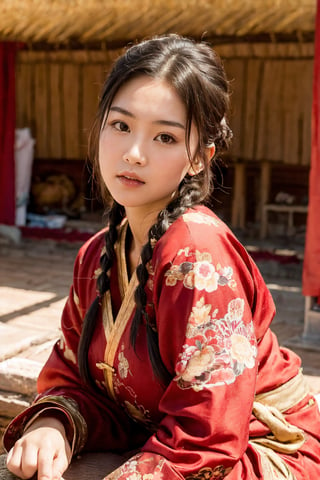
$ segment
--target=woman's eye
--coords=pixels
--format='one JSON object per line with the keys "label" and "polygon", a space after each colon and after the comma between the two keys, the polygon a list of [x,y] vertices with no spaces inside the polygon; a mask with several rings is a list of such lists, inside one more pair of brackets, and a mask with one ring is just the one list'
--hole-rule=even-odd
{"label": "woman's eye", "polygon": [[121,132],[125,132],[129,131],[129,127],[128,126],[125,122],[121,121],[115,121],[117,122],[113,122],[112,125],[115,129],[121,131]]}
{"label": "woman's eye", "polygon": [[174,143],[175,141],[174,137],[168,134],[161,134],[156,137],[161,143],[167,144]]}

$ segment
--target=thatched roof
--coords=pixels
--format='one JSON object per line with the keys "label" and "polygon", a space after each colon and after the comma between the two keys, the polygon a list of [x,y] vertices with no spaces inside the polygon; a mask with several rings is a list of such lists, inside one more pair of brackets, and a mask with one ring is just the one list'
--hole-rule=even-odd
{"label": "thatched roof", "polygon": [[122,43],[148,36],[169,32],[174,32],[198,38],[237,37],[266,35],[272,37],[279,35],[291,35],[302,38],[313,34],[315,25],[316,0],[0,0],[0,40],[15,40],[25,42],[44,42],[58,44],[77,42],[83,44],[98,42],[115,43]]}

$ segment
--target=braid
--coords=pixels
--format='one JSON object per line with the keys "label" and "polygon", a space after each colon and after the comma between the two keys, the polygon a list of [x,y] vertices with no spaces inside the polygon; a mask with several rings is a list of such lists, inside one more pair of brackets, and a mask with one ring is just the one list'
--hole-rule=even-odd
{"label": "braid", "polygon": [[153,249],[152,244],[154,240],[158,241],[168,229],[171,224],[185,212],[187,208],[193,207],[201,202],[202,198],[202,194],[199,185],[200,180],[199,175],[192,177],[186,176],[184,180],[180,184],[178,196],[170,202],[168,206],[159,213],[157,223],[150,228],[148,236],[148,241],[144,246],[141,253],[141,262],[136,271],[139,284],[135,292],[136,309],[131,328],[130,336],[131,344],[135,347],[136,340],[139,328],[144,320],[146,325],[148,353],[154,373],[163,384],[167,384],[171,377],[162,360],[159,349],[158,333],[150,321],[149,315],[146,310],[147,302],[147,296],[145,288],[149,275],[147,265],[152,258]]}
{"label": "braid", "polygon": [[105,252],[100,259],[101,272],[97,279],[97,286],[98,294],[89,308],[85,316],[81,333],[78,349],[78,360],[80,375],[85,382],[94,386],[95,385],[90,374],[88,362],[88,354],[89,348],[95,328],[102,297],[110,288],[110,279],[107,273],[113,263],[115,255],[114,249],[114,245],[117,239],[118,235],[117,227],[120,223],[124,216],[124,208],[115,202],[114,202],[107,216],[108,223],[109,227],[105,234],[105,242],[106,248]]}

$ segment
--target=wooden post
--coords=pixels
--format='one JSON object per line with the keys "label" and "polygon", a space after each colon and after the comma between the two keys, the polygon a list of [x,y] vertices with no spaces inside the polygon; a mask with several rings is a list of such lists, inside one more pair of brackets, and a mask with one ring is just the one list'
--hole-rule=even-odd
{"label": "wooden post", "polygon": [[270,167],[270,163],[266,161],[261,162],[260,181],[260,201],[259,205],[260,209],[259,213],[260,227],[260,238],[262,239],[266,237],[267,231],[267,213],[264,207],[268,202],[269,198],[270,184],[270,173],[271,169]]}
{"label": "wooden post", "polygon": [[245,197],[245,187],[246,189],[245,180],[245,165],[242,163],[235,163],[234,166],[235,172],[234,181],[233,198],[232,207],[231,226],[234,228],[240,227],[241,229],[245,229],[246,206]]}

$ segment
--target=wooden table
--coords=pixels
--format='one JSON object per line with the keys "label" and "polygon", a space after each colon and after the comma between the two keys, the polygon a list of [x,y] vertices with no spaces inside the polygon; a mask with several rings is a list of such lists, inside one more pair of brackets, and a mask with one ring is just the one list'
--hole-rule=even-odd
{"label": "wooden table", "polygon": [[268,232],[268,216],[269,212],[273,212],[286,213],[288,217],[287,230],[287,235],[292,235],[294,228],[294,213],[300,213],[307,214],[308,210],[308,206],[304,205],[300,205],[272,204],[265,204],[262,208],[262,214],[260,228],[260,238],[262,239],[266,237]]}

